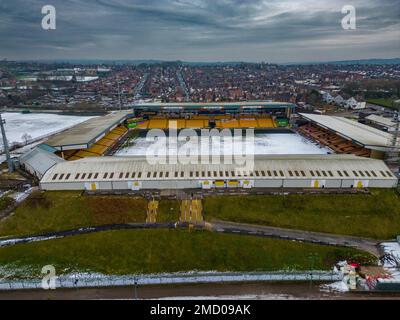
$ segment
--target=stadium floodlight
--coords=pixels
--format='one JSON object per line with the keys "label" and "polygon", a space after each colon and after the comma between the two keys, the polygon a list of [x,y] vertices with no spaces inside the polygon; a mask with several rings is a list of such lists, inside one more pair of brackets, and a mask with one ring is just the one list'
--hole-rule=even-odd
{"label": "stadium floodlight", "polygon": [[5,130],[4,125],[6,122],[2,117],[0,113],[0,124],[3,141],[4,153],[5,151],[8,167],[9,174],[10,172],[11,174],[14,170],[14,168],[10,155],[8,141],[7,139]]}

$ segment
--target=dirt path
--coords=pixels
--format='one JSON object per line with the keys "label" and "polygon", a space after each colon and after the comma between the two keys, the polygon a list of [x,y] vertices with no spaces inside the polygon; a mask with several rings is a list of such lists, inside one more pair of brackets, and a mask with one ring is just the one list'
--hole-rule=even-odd
{"label": "dirt path", "polygon": [[325,245],[348,247],[354,248],[366,251],[377,257],[381,255],[379,251],[378,245],[381,241],[367,238],[339,235],[324,233],[306,231],[302,230],[288,229],[256,225],[219,221],[212,221],[210,225],[212,231],[219,232],[242,234],[275,238],[287,240],[294,240],[304,242],[308,242],[316,244]]}

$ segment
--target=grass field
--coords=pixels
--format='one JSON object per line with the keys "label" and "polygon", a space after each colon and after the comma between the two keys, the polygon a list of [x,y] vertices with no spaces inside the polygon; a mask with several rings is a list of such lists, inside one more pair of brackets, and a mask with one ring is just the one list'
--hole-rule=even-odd
{"label": "grass field", "polygon": [[317,255],[314,259],[314,268],[327,270],[332,268],[334,263],[343,259],[356,262],[375,261],[372,257],[365,253],[350,249],[314,245],[281,240],[236,235],[211,233],[207,231],[167,230],[120,230],[69,237],[62,239],[16,245],[11,247],[0,248],[0,276],[7,266],[12,268],[14,277],[39,276],[42,266],[50,264],[55,266],[58,274],[62,273],[87,271],[108,274],[123,274],[189,271],[193,270],[204,271],[212,270],[221,271],[264,271],[288,269],[305,270],[310,268],[310,254]]}
{"label": "grass field", "polygon": [[[393,190],[373,189],[370,195],[365,194],[337,195],[273,195],[206,197],[203,201],[205,218],[209,221],[213,219],[307,230],[384,239],[393,238],[400,233],[400,198]],[[147,200],[140,198],[135,198],[131,196],[82,196],[80,192],[48,192],[44,193],[36,193],[20,206],[13,215],[0,222],[0,236],[16,236],[71,229],[89,226],[146,221]],[[160,200],[157,218],[157,222],[173,222],[178,221],[180,213],[179,202],[171,200]]]}
{"label": "grass field", "polygon": [[[17,208],[15,214],[8,218],[0,222],[0,236],[23,235],[28,235],[46,232],[59,231],[89,226],[142,222],[146,221],[147,200],[139,197],[125,196],[87,196],[81,195],[81,192],[69,192],[61,191],[59,192],[36,192]],[[179,204],[176,202],[164,200],[160,202],[157,218],[159,222],[164,222],[177,221],[179,217]]]}
{"label": "grass field", "polygon": [[136,199],[132,198],[119,196],[111,197],[104,197],[100,196],[96,197],[81,196],[81,192],[66,192],[47,192],[46,193],[36,192],[17,208],[14,215],[4,220],[0,223],[0,236],[11,235],[22,235],[53,231],[59,231],[82,227],[116,223],[139,222],[145,221],[146,217],[146,208],[147,204],[146,200],[140,198]]}
{"label": "grass field", "polygon": [[179,220],[180,212],[180,208],[179,203],[178,201],[170,200],[161,200],[159,204],[158,212],[157,217],[157,222],[171,222],[171,221],[175,222]]}
{"label": "grass field", "polygon": [[5,209],[9,207],[10,206],[15,203],[15,200],[13,198],[6,196],[0,198],[0,211]]}
{"label": "grass field", "polygon": [[358,236],[362,236],[380,239],[388,239],[400,234],[400,198],[394,190],[373,189],[370,195],[365,194],[349,195],[288,195],[284,196],[270,195],[218,197],[206,197],[203,204],[206,220],[213,220],[213,219],[289,228],[296,228],[306,230]]}
{"label": "grass field", "polygon": [[393,101],[393,99],[389,99],[382,98],[378,99],[368,99],[367,102],[373,104],[385,107],[392,109],[397,109],[398,111],[398,107],[396,108],[392,105]]}

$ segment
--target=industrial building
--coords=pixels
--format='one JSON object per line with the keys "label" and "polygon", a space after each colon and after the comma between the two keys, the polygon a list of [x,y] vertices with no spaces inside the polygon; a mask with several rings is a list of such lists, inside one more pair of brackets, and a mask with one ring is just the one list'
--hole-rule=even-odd
{"label": "industrial building", "polygon": [[43,177],[40,184],[42,190],[137,190],[146,189],[239,188],[361,188],[365,187],[380,188],[393,188],[397,186],[398,179],[389,169],[383,161],[351,155],[287,155],[285,156],[259,156],[254,161],[254,167],[253,171],[239,170],[235,164],[165,164],[151,165],[144,157],[110,157],[86,158],[79,160],[59,163],[50,168]]}

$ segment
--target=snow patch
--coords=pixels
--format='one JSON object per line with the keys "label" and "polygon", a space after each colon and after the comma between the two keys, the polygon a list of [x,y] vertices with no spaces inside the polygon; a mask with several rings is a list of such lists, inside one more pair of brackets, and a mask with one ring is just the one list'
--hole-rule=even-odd
{"label": "snow patch", "polygon": [[320,287],[322,291],[327,291],[332,292],[330,291],[341,292],[348,292],[349,290],[348,286],[343,281],[340,281],[329,284],[325,284]]}
{"label": "snow patch", "polygon": [[33,190],[33,188],[30,188],[23,192],[15,192],[10,194],[10,198],[11,197],[18,203],[20,203],[27,199],[32,192]]}
{"label": "snow patch", "polygon": [[[63,274],[57,275],[56,283],[56,287],[70,288],[76,287],[121,286],[163,284],[204,283],[236,282],[269,281],[308,281],[310,277],[310,272],[278,272],[251,272],[247,273],[231,272],[210,272],[191,272],[171,273],[157,274],[119,275],[107,275],[96,273],[87,272]],[[34,273],[39,278],[21,281],[12,279],[25,277],[21,274],[18,268],[14,270],[8,267],[7,270],[14,272],[7,277],[11,280],[0,281],[0,289],[40,288],[41,284],[40,271],[37,267]],[[337,274],[332,274],[331,272],[319,271],[313,271],[313,279],[321,281],[338,281],[341,277]],[[4,274],[3,272],[0,267],[0,277]],[[33,270],[29,270],[30,276]]]}

